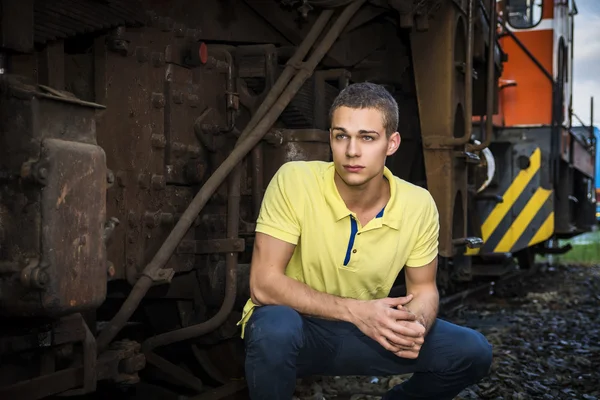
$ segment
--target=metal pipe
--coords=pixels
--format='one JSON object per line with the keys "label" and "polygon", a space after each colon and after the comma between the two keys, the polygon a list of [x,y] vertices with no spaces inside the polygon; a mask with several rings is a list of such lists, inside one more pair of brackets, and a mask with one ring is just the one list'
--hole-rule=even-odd
{"label": "metal pipe", "polygon": [[[277,119],[311,73],[330,48],[350,19],[366,0],[357,0],[345,9],[311,55],[310,59],[305,64],[304,68],[299,71],[287,87],[281,88],[283,79],[280,77],[249,123],[255,121],[255,125],[251,128],[247,126],[238,141],[238,145],[198,192],[150,263],[145,268],[141,276],[134,286],[130,294],[120,309],[101,333],[98,340],[98,348],[103,351],[127,322],[153,283],[151,276],[165,265],[199,213],[215,191],[231,171],[260,140]],[[321,14],[300,46],[292,59],[301,61],[311,48],[333,13],[330,9]],[[190,327],[185,329],[192,329],[192,337],[202,333],[202,329]],[[214,323],[214,318],[196,327]],[[263,114],[264,118],[257,116],[259,111]],[[279,99],[277,91],[283,91]],[[272,104],[269,110],[265,104]]]}
{"label": "metal pipe", "polygon": [[209,46],[209,52],[214,51],[223,55],[226,60],[227,67],[226,90],[226,105],[228,120],[226,129],[219,132],[223,133],[229,133],[235,128],[235,118],[236,108],[234,98],[236,94],[235,86],[234,63],[231,53],[226,46],[214,45]]}
{"label": "metal pipe", "polygon": [[[492,139],[493,127],[494,83],[494,61],[495,39],[496,28],[497,24],[496,15],[495,0],[492,0],[492,4],[490,8],[490,16],[489,41],[488,52],[486,96],[486,124],[485,139],[478,145],[467,145],[467,151],[480,151],[486,148],[490,145]],[[473,122],[469,121],[467,122],[470,124]]]}
{"label": "metal pipe", "polygon": [[[285,88],[281,96],[274,104],[265,117],[243,142],[239,138],[232,155],[238,150],[250,142],[249,149],[254,147],[283,111],[323,57],[329,50],[351,17],[366,0],[358,0],[346,8],[314,51],[305,65],[292,80],[289,86]],[[235,302],[237,271],[237,253],[227,253],[226,258],[226,289],[225,298],[219,312],[213,317],[205,322],[155,336],[145,341],[142,345],[143,352],[150,351],[157,347],[166,345],[200,336],[215,329],[224,322],[233,308]],[[236,165],[230,181],[232,190],[228,205],[228,222],[227,226],[228,234],[235,234],[236,239],[239,225],[239,184],[241,177],[240,165]],[[229,157],[223,164],[227,163]]]}

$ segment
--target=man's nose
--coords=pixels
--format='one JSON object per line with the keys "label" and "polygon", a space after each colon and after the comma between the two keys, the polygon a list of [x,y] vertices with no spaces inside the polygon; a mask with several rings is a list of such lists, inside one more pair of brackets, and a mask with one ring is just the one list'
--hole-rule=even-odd
{"label": "man's nose", "polygon": [[346,156],[349,157],[356,157],[360,155],[360,150],[358,144],[354,138],[351,138],[348,142],[347,146],[346,147]]}

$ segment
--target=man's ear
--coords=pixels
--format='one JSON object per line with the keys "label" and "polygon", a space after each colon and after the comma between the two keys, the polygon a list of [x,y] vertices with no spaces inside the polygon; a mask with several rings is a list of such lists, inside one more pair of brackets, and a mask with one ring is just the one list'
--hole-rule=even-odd
{"label": "man's ear", "polygon": [[392,155],[397,151],[399,147],[401,142],[401,138],[399,132],[395,132],[388,138],[388,143],[387,156],[391,156]]}

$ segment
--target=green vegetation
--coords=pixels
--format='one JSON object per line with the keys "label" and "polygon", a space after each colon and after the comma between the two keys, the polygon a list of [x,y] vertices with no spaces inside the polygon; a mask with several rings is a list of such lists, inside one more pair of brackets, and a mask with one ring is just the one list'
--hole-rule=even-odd
{"label": "green vegetation", "polygon": [[[573,246],[572,250],[565,254],[553,256],[553,261],[559,263],[595,264],[600,264],[600,231],[596,230],[576,237],[568,240],[559,240],[560,247],[568,243],[569,243]],[[539,261],[544,262],[548,257],[539,257]]]}

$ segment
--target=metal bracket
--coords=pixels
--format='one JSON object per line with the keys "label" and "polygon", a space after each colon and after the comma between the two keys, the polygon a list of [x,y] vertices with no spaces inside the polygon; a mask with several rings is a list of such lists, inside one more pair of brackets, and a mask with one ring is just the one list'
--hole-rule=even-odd
{"label": "metal bracket", "polygon": [[481,163],[481,158],[476,154],[471,152],[465,151],[458,151],[454,152],[455,157],[465,159],[465,162],[468,163],[472,164],[476,164],[476,165]]}
{"label": "metal bracket", "polygon": [[466,245],[466,247],[471,248],[469,249],[480,248],[483,246],[483,242],[482,238],[476,237],[464,237],[466,238],[461,238],[455,239],[454,238],[452,242],[454,246],[462,246]]}
{"label": "metal bracket", "polygon": [[143,273],[140,275],[144,275],[151,279],[155,285],[167,284],[171,282],[175,272],[172,268],[166,268],[164,269],[159,269],[155,271],[151,272]]}

